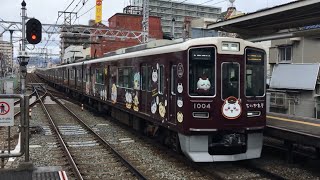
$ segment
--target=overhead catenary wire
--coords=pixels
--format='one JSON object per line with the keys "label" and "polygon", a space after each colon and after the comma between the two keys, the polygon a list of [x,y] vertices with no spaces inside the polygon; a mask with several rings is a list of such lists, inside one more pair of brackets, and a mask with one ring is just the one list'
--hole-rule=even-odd
{"label": "overhead catenary wire", "polygon": [[[83,1],[83,5],[78,11],[82,9],[82,8],[88,0],[84,1],[83,0],[79,0],[79,1],[76,5],[71,12],[73,12],[81,2],[82,1]],[[50,34],[49,33],[48,38],[44,47],[44,48],[50,44],[53,42],[51,40],[49,43],[49,39],[50,40],[52,35]],[[72,0],[72,2],[67,6],[63,12],[66,12],[69,8],[75,1],[76,0]],[[62,15],[64,13],[60,13],[59,15],[58,13],[57,21],[56,19],[55,25],[57,25],[59,19]]]}

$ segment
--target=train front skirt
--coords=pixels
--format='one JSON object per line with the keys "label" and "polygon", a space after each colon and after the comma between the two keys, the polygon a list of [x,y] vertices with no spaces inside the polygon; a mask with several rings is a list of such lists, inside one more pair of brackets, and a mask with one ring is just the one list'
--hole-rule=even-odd
{"label": "train front skirt", "polygon": [[[209,135],[187,136],[179,133],[179,137],[181,149],[183,153],[193,161],[196,162],[206,162],[229,161],[235,161],[248,159],[259,158],[261,154],[263,142],[263,132],[255,132],[246,134],[246,142],[243,146],[243,142],[239,142],[239,144],[231,146],[224,145],[211,147],[209,141]],[[212,151],[219,152],[212,155],[208,151]],[[222,149],[225,148],[225,150]]]}

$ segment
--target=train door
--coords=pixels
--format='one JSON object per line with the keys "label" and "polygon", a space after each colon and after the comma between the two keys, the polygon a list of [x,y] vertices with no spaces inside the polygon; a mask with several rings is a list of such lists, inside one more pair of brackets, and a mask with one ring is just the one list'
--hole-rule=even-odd
{"label": "train door", "polygon": [[85,74],[86,75],[85,71],[86,73],[86,69],[84,63],[83,61],[81,68],[80,72],[81,70],[81,79],[80,83],[81,81],[81,85],[80,89],[81,87],[81,91],[83,94],[85,87],[85,76],[86,78]]}
{"label": "train door", "polygon": [[70,87],[70,70],[71,69],[67,68],[67,86]]}
{"label": "train door", "polygon": [[150,93],[148,92],[151,92],[151,73],[152,71],[151,66],[145,63],[144,63],[140,65],[141,79],[141,89],[140,93],[141,105],[141,111],[145,113],[149,113],[150,112],[151,100]]}
{"label": "train door", "polygon": [[78,69],[76,66],[74,70],[75,72],[75,78],[74,76],[75,87],[73,88],[77,89],[78,83],[78,78],[79,74]]}
{"label": "train door", "polygon": [[240,74],[240,67],[239,63],[229,62],[225,62],[227,63],[222,63],[222,99],[224,100],[228,98],[229,97],[234,97],[238,99],[240,98]]}
{"label": "train door", "polygon": [[169,123],[176,124],[176,117],[177,95],[177,66],[171,64],[171,67],[169,76],[168,87],[168,94],[170,98],[169,97],[168,107],[168,111],[169,115],[168,119]]}
{"label": "train door", "polygon": [[107,72],[105,73],[105,77],[104,81],[106,93],[105,97],[107,100],[109,96],[110,98],[110,86],[112,86],[112,84],[110,84],[110,73],[111,75],[110,70],[110,65],[106,65],[105,68]]}

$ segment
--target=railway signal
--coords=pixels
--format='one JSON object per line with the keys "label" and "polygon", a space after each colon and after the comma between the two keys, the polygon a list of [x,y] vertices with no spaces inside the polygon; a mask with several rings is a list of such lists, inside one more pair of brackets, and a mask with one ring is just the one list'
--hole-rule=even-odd
{"label": "railway signal", "polygon": [[42,25],[40,21],[34,18],[31,18],[26,24],[26,37],[27,41],[31,44],[39,44],[37,43],[41,42],[42,34]]}

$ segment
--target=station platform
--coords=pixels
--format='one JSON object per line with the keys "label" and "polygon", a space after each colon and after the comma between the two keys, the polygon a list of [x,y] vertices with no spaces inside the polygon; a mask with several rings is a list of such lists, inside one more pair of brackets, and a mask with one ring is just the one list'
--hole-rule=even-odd
{"label": "station platform", "polygon": [[266,121],[267,126],[264,133],[267,136],[273,137],[285,140],[286,142],[299,144],[311,146],[317,148],[319,151],[320,145],[320,120],[315,118],[299,117],[295,116],[276,113],[267,113],[267,123]]}
{"label": "station platform", "polygon": [[62,167],[57,166],[41,167],[33,167],[33,166],[29,164],[25,164],[15,169],[1,169],[0,172],[0,179],[3,180],[54,180],[68,180],[67,176],[65,172],[66,171],[62,171]]}
{"label": "station platform", "polygon": [[267,126],[274,126],[289,129],[291,130],[309,134],[317,136],[320,136],[320,119],[311,118],[301,117],[276,113],[268,113],[267,116]]}

